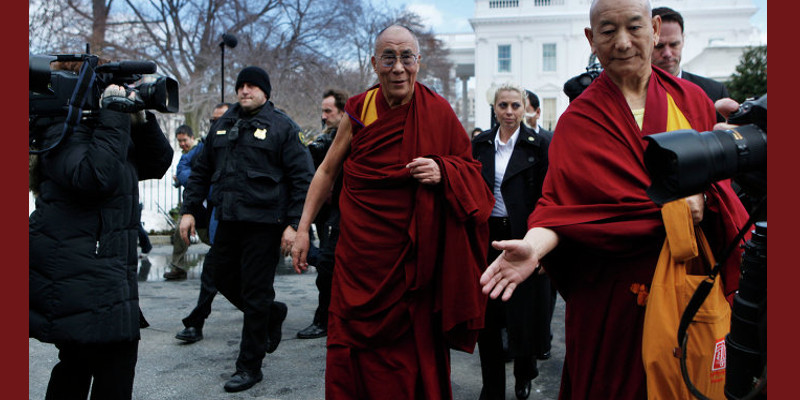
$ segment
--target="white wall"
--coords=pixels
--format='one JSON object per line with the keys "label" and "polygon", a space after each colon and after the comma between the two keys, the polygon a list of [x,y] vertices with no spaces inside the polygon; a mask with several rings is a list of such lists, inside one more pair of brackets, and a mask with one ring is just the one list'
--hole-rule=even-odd
{"label": "white wall", "polygon": [[[475,0],[475,17],[469,19],[475,35],[443,35],[439,37],[453,46],[452,61],[457,64],[469,63],[469,42],[473,43],[475,114],[474,125],[486,128],[489,124],[490,117],[486,94],[493,83],[515,81],[538,94],[540,99],[552,97],[557,99],[556,115],[560,115],[567,107],[568,101],[562,90],[565,81],[585,71],[590,54],[590,48],[583,29],[589,25],[589,0],[522,0],[504,2],[517,7],[490,8],[490,0]],[[732,48],[760,44],[759,33],[749,20],[757,10],[751,0],[653,0],[652,7],[667,6],[681,12],[685,21],[685,45],[682,62],[699,71],[706,58],[698,58],[708,46],[717,47],[723,44]],[[543,43],[557,43],[557,70],[553,72],[542,72],[541,57]],[[497,48],[499,44],[511,44],[512,64],[510,73],[497,73]],[[733,71],[739,59],[729,55],[725,57],[708,57],[709,62],[714,61],[717,79],[721,71]]]}

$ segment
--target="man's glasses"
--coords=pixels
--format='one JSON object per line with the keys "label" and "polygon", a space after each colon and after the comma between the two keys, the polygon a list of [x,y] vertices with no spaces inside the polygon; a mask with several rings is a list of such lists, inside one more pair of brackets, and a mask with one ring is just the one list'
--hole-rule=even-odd
{"label": "man's glasses", "polygon": [[399,57],[395,55],[380,55],[380,65],[386,68],[390,68],[394,66],[399,58],[401,62],[404,67],[410,67],[416,64],[418,59],[418,55],[410,54],[404,54]]}

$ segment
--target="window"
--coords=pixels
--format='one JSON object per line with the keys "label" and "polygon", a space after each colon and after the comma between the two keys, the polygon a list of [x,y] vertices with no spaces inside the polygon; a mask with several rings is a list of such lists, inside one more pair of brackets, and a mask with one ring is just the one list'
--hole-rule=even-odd
{"label": "window", "polygon": [[489,8],[514,8],[518,7],[519,0],[490,0],[489,3]]}
{"label": "window", "polygon": [[556,98],[543,98],[541,105],[542,111],[541,120],[541,124],[544,128],[552,131],[555,127],[556,123]]}
{"label": "window", "polygon": [[543,64],[542,66],[542,70],[548,72],[552,72],[556,71],[556,43],[544,43],[542,51],[542,60]]}
{"label": "window", "polygon": [[498,72],[511,72],[511,45],[498,45]]}

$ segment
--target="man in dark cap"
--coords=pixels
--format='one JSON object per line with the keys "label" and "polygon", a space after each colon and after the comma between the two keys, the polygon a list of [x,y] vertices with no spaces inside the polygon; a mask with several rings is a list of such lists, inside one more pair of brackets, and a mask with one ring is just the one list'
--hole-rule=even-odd
{"label": "man in dark cap", "polygon": [[[274,352],[281,339],[281,327],[287,313],[287,306],[275,300],[273,285],[276,267],[281,255],[287,255],[293,244],[306,193],[314,171],[311,156],[301,141],[297,124],[270,102],[271,85],[267,73],[259,67],[251,66],[240,71],[235,86],[238,102],[211,127],[185,190],[180,229],[182,239],[187,243],[195,228],[195,214],[207,196],[218,223],[213,245],[206,258],[204,268],[210,268],[217,290],[245,314],[235,374],[223,386],[227,392],[236,392],[248,389],[263,378],[261,367],[265,354]],[[213,176],[214,191],[208,195]]]}

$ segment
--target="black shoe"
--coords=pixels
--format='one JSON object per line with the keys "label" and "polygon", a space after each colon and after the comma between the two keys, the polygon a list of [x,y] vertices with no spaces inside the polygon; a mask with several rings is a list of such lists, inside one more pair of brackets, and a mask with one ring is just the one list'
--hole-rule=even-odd
{"label": "black shoe", "polygon": [[187,272],[184,270],[180,268],[176,267],[172,267],[170,271],[164,273],[163,276],[166,280],[183,280],[187,279]]}
{"label": "black shoe", "polygon": [[202,330],[194,327],[187,327],[181,331],[176,334],[175,338],[189,343],[194,343],[203,339]]}
{"label": "black shoe", "polygon": [[547,360],[551,358],[551,352],[549,351],[548,351],[541,353],[537,354],[537,359],[540,360]]}
{"label": "black shoe", "polygon": [[311,325],[303,329],[296,334],[299,339],[311,339],[323,337],[327,335],[327,328],[317,323],[312,323]]}
{"label": "black shoe", "polygon": [[232,375],[232,377],[225,383],[224,388],[226,392],[237,392],[249,389],[250,388],[263,379],[263,375],[259,369],[258,374],[253,374],[246,371],[238,371]]}
{"label": "black shoe", "polygon": [[269,319],[268,338],[266,352],[271,353],[276,350],[281,340],[282,334],[282,324],[286,317],[288,312],[287,306],[283,303],[275,301],[273,305]]}
{"label": "black shoe", "polygon": [[517,399],[528,399],[532,385],[530,379],[521,384],[519,382],[515,383],[515,393]]}

